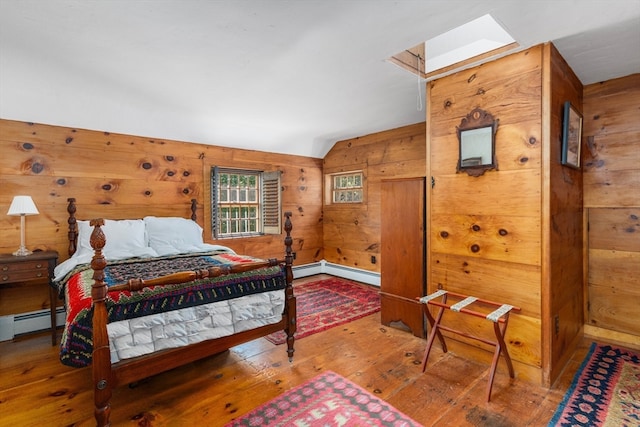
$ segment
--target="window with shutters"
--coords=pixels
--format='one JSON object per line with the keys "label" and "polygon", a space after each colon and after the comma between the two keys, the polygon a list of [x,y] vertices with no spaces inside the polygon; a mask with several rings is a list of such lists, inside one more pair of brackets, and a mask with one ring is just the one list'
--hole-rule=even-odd
{"label": "window with shutters", "polygon": [[213,238],[245,237],[256,235],[281,233],[281,218],[280,175],[279,171],[270,172],[213,167],[211,172],[212,206],[212,222]]}

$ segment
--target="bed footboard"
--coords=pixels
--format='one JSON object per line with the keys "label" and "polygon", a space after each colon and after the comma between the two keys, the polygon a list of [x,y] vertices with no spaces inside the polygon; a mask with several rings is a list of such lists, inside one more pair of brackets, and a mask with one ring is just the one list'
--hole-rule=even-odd
{"label": "bed footboard", "polygon": [[[181,272],[160,278],[146,281],[135,279],[116,287],[108,287],[104,281],[104,270],[107,264],[103,254],[106,239],[101,227],[105,224],[103,219],[92,219],[90,224],[93,228],[90,240],[94,253],[91,263],[93,271],[93,283],[91,292],[93,308],[93,344],[92,369],[94,392],[94,415],[98,426],[110,426],[111,407],[110,402],[113,389],[123,383],[135,381],[216,353],[228,348],[268,334],[283,329],[287,336],[287,355],[291,362],[294,354],[294,335],[296,331],[296,298],[293,291],[293,276],[292,267],[294,255],[292,249],[293,240],[291,236],[291,212],[286,212],[284,228],[286,233],[284,241],[285,247],[285,260],[271,260],[253,263],[235,268],[214,268],[206,270]],[[125,289],[134,290],[153,285],[172,283],[182,283],[203,277],[211,277],[249,270],[284,263],[286,280],[285,303],[282,320],[276,324],[192,345],[187,347],[168,350],[111,365],[109,342],[107,330],[108,316],[106,302],[108,291]]]}

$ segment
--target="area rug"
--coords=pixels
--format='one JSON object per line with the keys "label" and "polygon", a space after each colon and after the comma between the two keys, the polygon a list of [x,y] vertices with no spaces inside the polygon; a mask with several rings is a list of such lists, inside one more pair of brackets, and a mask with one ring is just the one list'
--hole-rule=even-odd
{"label": "area rug", "polygon": [[572,426],[607,427],[640,426],[640,355],[636,352],[610,346],[603,346],[593,343],[590,348],[589,352],[575,376],[571,386],[550,422],[548,426]]}
{"label": "area rug", "polygon": [[[376,288],[339,278],[329,278],[293,286],[297,304],[297,331],[294,338],[299,339],[310,335],[363,317],[376,312],[380,310],[380,297]],[[276,345],[286,342],[286,335],[282,330],[265,337]]]}
{"label": "area rug", "polygon": [[364,426],[417,427],[421,425],[382,400],[374,396],[364,389],[335,373],[327,370],[322,374],[261,406],[249,413],[227,424],[228,427],[236,426],[303,427],[318,427],[341,426],[347,427]]}

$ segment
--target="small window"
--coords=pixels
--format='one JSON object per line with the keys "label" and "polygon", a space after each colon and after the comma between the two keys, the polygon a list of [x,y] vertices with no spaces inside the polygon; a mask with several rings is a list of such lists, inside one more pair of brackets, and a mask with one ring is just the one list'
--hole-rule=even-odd
{"label": "small window", "polygon": [[212,222],[213,238],[244,237],[265,234],[281,234],[281,224],[280,171],[268,172],[249,170],[243,170],[213,167],[211,174],[212,204]]}
{"label": "small window", "polygon": [[352,172],[350,173],[345,173],[332,175],[332,203],[363,203],[363,176],[362,172]]}

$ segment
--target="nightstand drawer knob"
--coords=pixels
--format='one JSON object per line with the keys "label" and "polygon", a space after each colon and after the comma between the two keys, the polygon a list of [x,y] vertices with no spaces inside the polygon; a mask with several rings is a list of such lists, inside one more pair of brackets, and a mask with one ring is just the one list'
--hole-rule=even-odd
{"label": "nightstand drawer knob", "polygon": [[8,271],[9,267],[5,265],[5,266],[2,267],[2,271]]}
{"label": "nightstand drawer knob", "polygon": [[7,281],[9,278],[9,276],[3,276],[2,279],[2,281]]}
{"label": "nightstand drawer knob", "polygon": [[42,277],[42,273],[40,272],[38,272],[36,276],[38,277]]}
{"label": "nightstand drawer knob", "polygon": [[39,263],[40,264],[36,264],[36,268],[42,268],[43,265]]}

